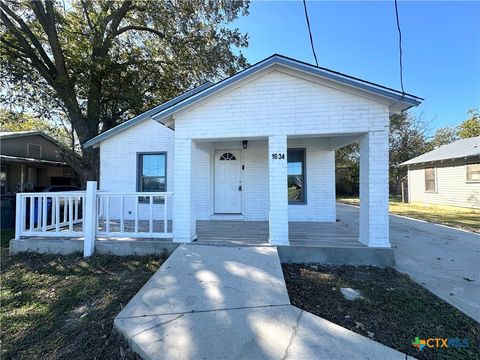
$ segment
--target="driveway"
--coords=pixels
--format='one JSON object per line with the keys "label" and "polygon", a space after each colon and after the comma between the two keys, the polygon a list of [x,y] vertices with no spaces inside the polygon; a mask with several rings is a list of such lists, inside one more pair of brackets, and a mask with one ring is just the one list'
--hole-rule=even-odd
{"label": "driveway", "polygon": [[[395,251],[396,269],[409,275],[415,280],[437,295],[480,323],[480,235],[417,220],[410,219],[390,214],[390,239]],[[337,218],[344,222],[354,231],[358,233],[358,224],[359,208],[337,203]]]}
{"label": "driveway", "polygon": [[177,248],[160,268],[118,315],[115,320],[115,326],[128,340],[133,350],[140,354],[143,359],[336,359],[340,360],[359,359],[412,359],[404,354],[291,305],[289,299],[276,247],[253,247],[182,245]]}

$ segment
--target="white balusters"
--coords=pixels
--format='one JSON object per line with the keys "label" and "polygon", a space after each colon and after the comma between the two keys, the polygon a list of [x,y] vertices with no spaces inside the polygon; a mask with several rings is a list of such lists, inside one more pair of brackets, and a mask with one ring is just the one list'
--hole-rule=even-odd
{"label": "white balusters", "polygon": [[99,203],[103,203],[103,210],[104,218],[100,217],[98,235],[106,237],[159,238],[172,238],[172,233],[168,231],[169,198],[174,194],[170,192],[150,193],[146,192],[128,193],[123,193],[105,192],[101,191],[96,194],[101,199]]}
{"label": "white balusters", "polygon": [[[174,194],[170,192],[140,192],[124,193],[104,192],[100,191],[95,193],[95,200],[93,206],[95,213],[94,219],[95,225],[89,231],[104,237],[172,238],[172,230],[169,226],[169,217],[171,205],[170,199]],[[32,236],[53,237],[84,237],[85,225],[93,217],[86,209],[86,192],[53,192],[51,193],[17,193],[16,218],[16,238]]]}

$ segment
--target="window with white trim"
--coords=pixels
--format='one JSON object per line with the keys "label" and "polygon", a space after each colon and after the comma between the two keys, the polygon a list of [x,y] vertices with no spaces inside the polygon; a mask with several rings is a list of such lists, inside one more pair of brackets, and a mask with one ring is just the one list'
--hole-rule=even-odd
{"label": "window with white trim", "polygon": [[424,169],[425,177],[425,192],[435,192],[436,190],[436,183],[435,168],[431,167],[432,168],[426,168]]}
{"label": "window with white trim", "polygon": [[467,164],[466,167],[466,181],[469,182],[480,182],[480,163],[476,163],[474,164]]}

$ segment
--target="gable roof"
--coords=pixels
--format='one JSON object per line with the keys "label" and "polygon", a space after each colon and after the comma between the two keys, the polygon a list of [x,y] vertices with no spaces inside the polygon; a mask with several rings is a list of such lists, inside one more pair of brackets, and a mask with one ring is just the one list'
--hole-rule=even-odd
{"label": "gable roof", "polygon": [[167,117],[191,104],[201,100],[245,78],[271,66],[278,65],[286,67],[307,73],[316,76],[384,98],[393,102],[391,106],[396,106],[399,111],[404,111],[413,106],[419,105],[423,99],[413,95],[405,93],[377,84],[338,72],[325,68],[316,66],[300,61],[280,55],[275,54],[215,84],[207,83],[175,98],[142,114],[95,137],[84,143],[84,147],[92,146],[105,139],[147,118],[151,118],[162,123]]}
{"label": "gable roof", "polygon": [[60,143],[48,135],[41,131],[17,131],[13,132],[5,131],[4,132],[0,132],[0,139],[8,139],[21,137],[34,136],[40,136],[60,147],[63,147]]}
{"label": "gable roof", "polygon": [[455,159],[472,157],[476,156],[480,156],[480,136],[477,137],[467,138],[455,141],[455,142],[445,145],[424,154],[402,163],[399,165],[406,165],[422,163],[427,163]]}

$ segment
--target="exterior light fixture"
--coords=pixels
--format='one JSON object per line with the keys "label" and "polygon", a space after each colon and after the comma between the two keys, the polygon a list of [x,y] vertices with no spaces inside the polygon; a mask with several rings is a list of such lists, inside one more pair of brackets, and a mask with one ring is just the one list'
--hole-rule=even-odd
{"label": "exterior light fixture", "polygon": [[243,140],[242,145],[243,149],[247,149],[248,143],[248,141],[247,140]]}

